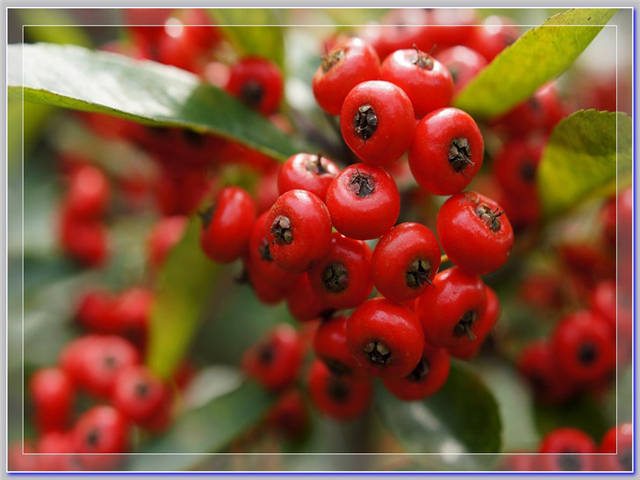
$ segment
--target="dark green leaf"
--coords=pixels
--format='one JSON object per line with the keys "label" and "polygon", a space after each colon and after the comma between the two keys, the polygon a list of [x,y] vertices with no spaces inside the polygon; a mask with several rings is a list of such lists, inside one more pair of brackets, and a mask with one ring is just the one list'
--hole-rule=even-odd
{"label": "dark green leaf", "polygon": [[615,193],[617,170],[621,185],[629,182],[632,155],[631,140],[631,118],[624,113],[603,112],[588,110],[579,111],[564,119],[556,126],[544,151],[538,174],[538,185],[545,215],[554,215],[572,207],[581,201],[599,195]]}
{"label": "dark green leaf", "polygon": [[534,411],[534,415],[536,426],[541,436],[556,428],[563,427],[572,427],[580,429],[589,434],[592,438],[600,439],[604,433],[610,426],[607,421],[602,406],[595,400],[587,394],[585,394],[565,404],[559,405],[546,405],[536,404]]}
{"label": "dark green leaf", "polygon": [[158,276],[155,291],[155,299],[151,315],[147,356],[147,363],[160,377],[169,377],[183,357],[186,350],[190,345],[201,319],[203,310],[206,306],[217,276],[222,268],[206,257],[199,244],[200,218],[194,217],[190,222],[181,241],[171,250]]}
{"label": "dark green leaf", "polygon": [[194,468],[197,464],[208,458],[204,455],[157,455],[161,453],[198,453],[217,452],[225,449],[232,441],[258,421],[270,405],[273,399],[271,395],[255,383],[247,382],[234,391],[214,399],[203,406],[189,411],[177,418],[168,431],[142,448],[140,453],[151,454],[133,457],[128,466],[132,470],[181,470]]}
{"label": "dark green leaf", "polygon": [[455,101],[456,106],[472,114],[482,117],[493,117],[505,112],[533,94],[537,88],[564,72],[595,37],[615,13],[616,9],[572,9],[550,18],[540,26],[529,31],[499,55],[460,92]]}
{"label": "dark green leaf", "polygon": [[425,400],[416,402],[404,402],[395,398],[383,388],[378,389],[376,396],[376,404],[384,423],[409,453],[432,453],[463,452],[482,453],[499,452],[501,447],[502,426],[496,401],[491,393],[476,376],[458,362],[453,362],[448,380],[441,390]]}
{"label": "dark green leaf", "polygon": [[137,61],[121,55],[105,52],[95,52],[80,47],[45,44],[9,45],[9,96],[20,99],[24,87],[24,100],[74,109],[107,113],[153,125],[172,126],[191,128],[200,132],[209,132],[240,142],[275,158],[282,160],[300,149],[296,144],[265,118],[249,109],[222,90],[199,82],[198,77],[180,69],[148,61]]}

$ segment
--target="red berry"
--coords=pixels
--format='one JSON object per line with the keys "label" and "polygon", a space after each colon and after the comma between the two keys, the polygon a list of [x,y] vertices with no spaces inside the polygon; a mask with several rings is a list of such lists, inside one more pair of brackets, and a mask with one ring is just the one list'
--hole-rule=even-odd
{"label": "red berry", "polygon": [[14,441],[8,446],[7,455],[7,467],[9,472],[18,471],[35,471],[39,470],[39,457],[36,455],[29,455],[35,453],[33,446],[29,440],[18,441]]}
{"label": "red berry", "polygon": [[439,62],[443,64],[445,68],[449,70],[454,84],[453,91],[454,95],[461,91],[476,75],[486,67],[487,62],[483,56],[475,51],[462,45],[458,45],[447,49],[440,52],[435,55]]}
{"label": "red berry", "polygon": [[378,291],[388,299],[399,303],[417,297],[424,292],[433,279],[440,266],[440,248],[436,239],[432,232],[422,224],[409,222],[398,224],[380,239],[375,248],[372,259],[372,270],[373,280]]}
{"label": "red berry", "polygon": [[600,468],[607,471],[631,471],[633,466],[633,425],[630,423],[626,423],[610,428],[605,434],[601,442],[599,450],[600,453],[612,453],[616,455],[602,455],[598,457]]}
{"label": "red berry", "polygon": [[332,374],[337,376],[353,374],[357,368],[357,363],[350,350],[347,341],[347,316],[337,316],[328,319],[321,323],[316,332],[314,337],[313,344],[314,351],[317,357],[323,361]]}
{"label": "red berry", "polygon": [[72,174],[66,199],[66,205],[67,213],[76,219],[95,219],[100,217],[106,209],[109,199],[110,193],[110,189],[108,181],[105,175],[96,167],[89,165],[84,165],[75,169]]}
{"label": "red berry", "polygon": [[551,404],[565,402],[574,392],[572,379],[559,372],[557,367],[555,358],[547,341],[537,341],[527,345],[520,355],[517,364],[519,370],[530,383],[537,397],[544,402]]}
{"label": "red berry", "polygon": [[437,216],[437,230],[443,249],[450,259],[462,269],[471,273],[483,274],[491,272],[499,268],[506,262],[511,251],[514,239],[513,232],[510,223],[500,206],[492,200],[475,192],[467,191],[450,197],[441,207]]}
{"label": "red berry", "polygon": [[56,431],[47,433],[43,435],[38,439],[37,446],[37,452],[43,454],[58,454],[56,455],[42,455],[38,456],[38,469],[44,471],[66,471],[79,470],[81,466],[78,461],[78,457],[73,455],[64,455],[70,453],[76,453],[73,448],[73,442],[72,435],[68,432],[60,432]]}
{"label": "red berry", "polygon": [[598,283],[592,291],[590,299],[590,306],[593,312],[599,315],[607,321],[613,331],[616,331],[616,314],[617,310],[616,293],[616,285],[615,281],[609,280],[605,280]]}
{"label": "red berry", "polygon": [[289,312],[294,318],[300,322],[304,322],[316,319],[321,316],[328,316],[332,310],[314,291],[309,280],[308,274],[305,273],[300,276],[295,288],[291,290],[286,299]]}
{"label": "red berry", "polygon": [[181,20],[184,25],[184,35],[188,38],[188,42],[200,52],[206,53],[213,48],[223,39],[220,30],[212,22],[211,16],[203,9],[190,8],[185,10],[181,16]]}
{"label": "red berry", "polygon": [[371,275],[371,251],[369,247],[364,241],[348,238],[336,232],[332,234],[329,249],[325,257],[315,263],[308,274],[311,285],[316,294],[329,308],[338,309],[347,309],[356,307],[369,297],[373,286]]}
{"label": "red berry", "polygon": [[397,51],[387,57],[381,68],[383,80],[394,84],[401,88],[410,98],[416,118],[421,118],[434,110],[449,106],[453,95],[453,81],[450,73],[440,62],[428,54],[417,49],[406,49]]}
{"label": "red berry", "polygon": [[537,195],[537,186],[536,182],[537,172],[537,168],[541,158],[543,146],[542,142],[537,144],[530,141],[526,141],[514,139],[504,144],[502,148],[496,156],[492,164],[493,174],[502,188],[509,194],[517,198],[522,195],[529,197]]}
{"label": "red berry", "polygon": [[145,333],[149,322],[153,300],[153,292],[146,288],[142,287],[133,287],[121,292],[116,298],[113,307],[112,315],[117,331],[121,334],[135,337],[136,338]]}
{"label": "red berry", "polygon": [[104,226],[100,221],[92,220],[78,220],[68,215],[63,214],[60,235],[61,244],[65,252],[76,260],[90,267],[101,267],[105,262],[108,255],[108,243],[107,232]]}
{"label": "red berry", "polygon": [[304,153],[300,153],[292,156],[282,165],[278,177],[278,190],[280,195],[290,190],[300,189],[308,191],[315,194],[319,199],[324,200],[330,183],[340,172],[339,168],[330,160],[322,156]]}
{"label": "red berry", "polygon": [[77,320],[82,326],[91,331],[108,333],[115,331],[113,323],[112,309],[114,304],[114,299],[110,292],[102,289],[94,289],[84,293],[79,302],[77,307],[75,316]]}
{"label": "red berry", "polygon": [[160,267],[172,249],[181,239],[188,222],[187,217],[178,215],[178,216],[165,217],[155,224],[147,238],[147,251],[149,264],[155,268]]}
{"label": "red berry", "polygon": [[203,62],[199,57],[199,53],[193,44],[193,39],[185,33],[187,29],[179,21],[173,20],[176,23],[169,25],[170,33],[166,32],[157,40],[157,57],[159,62],[198,74],[200,73],[203,67]]}
{"label": "red berry", "polygon": [[522,282],[518,293],[520,300],[535,308],[552,310],[559,309],[563,306],[564,302],[563,287],[560,279],[557,275],[551,274],[540,273],[528,275]]}
{"label": "red berry", "polygon": [[393,303],[383,298],[376,298],[367,301],[362,304],[352,313],[347,322],[347,339],[350,350],[360,366],[371,374],[377,376],[401,378],[409,375],[419,361],[424,349],[424,337],[419,321],[414,312],[407,308]]}
{"label": "red berry", "polygon": [[229,263],[240,257],[247,249],[252,226],[256,216],[254,203],[250,195],[243,189],[236,187],[226,187],[220,191],[216,197],[214,206],[202,214],[203,228],[201,235],[201,244],[204,251],[213,261],[221,263]]}
{"label": "red berry", "polygon": [[165,397],[170,394],[166,385],[143,365],[124,367],[115,378],[112,398],[113,406],[126,416],[132,423],[143,424],[153,418],[162,409]]}
{"label": "red berry", "polygon": [[409,164],[413,175],[418,184],[431,193],[438,195],[448,195],[458,193],[466,187],[482,166],[484,145],[480,130],[472,118],[466,113],[456,108],[443,108],[430,113],[419,122],[415,134],[415,139],[409,153]]}
{"label": "red berry", "polygon": [[478,339],[479,321],[486,311],[486,292],[485,287],[479,277],[465,273],[457,267],[453,267],[438,273],[435,277],[432,285],[419,297],[416,310],[422,324],[426,341],[432,345],[447,348],[462,348],[474,343]]}
{"label": "red berry", "polygon": [[[124,415],[111,406],[100,405],[91,408],[83,413],[78,420],[72,432],[73,452],[88,454],[77,458],[87,470],[106,470],[114,467],[120,462],[120,457],[113,454],[125,452],[128,447],[129,425]],[[89,455],[91,454],[110,454],[112,455]]]}
{"label": "red berry", "polygon": [[591,311],[579,311],[565,317],[555,327],[551,340],[551,346],[559,368],[563,373],[576,382],[585,383],[596,381],[611,373],[615,367],[615,338],[606,320]]}
{"label": "red berry", "polygon": [[363,82],[380,79],[380,61],[375,51],[369,44],[358,38],[349,38],[335,45],[332,50],[323,56],[322,63],[315,72],[312,83],[313,91],[316,100],[322,109],[331,115],[338,115],[346,96],[352,88]]}
{"label": "red berry", "polygon": [[476,13],[473,9],[457,9],[437,8],[429,11],[429,20],[427,28],[427,33],[429,38],[434,46],[439,48],[447,46],[464,44],[476,28],[478,21]]}
{"label": "red berry", "polygon": [[539,460],[543,470],[554,471],[589,471],[595,469],[595,457],[586,454],[595,453],[596,447],[592,439],[584,432],[575,428],[563,427],[554,430],[545,435],[541,442],[539,452],[547,454],[561,454],[559,455],[541,455]]}
{"label": "red berry", "polygon": [[500,189],[497,199],[499,204],[503,207],[506,214],[514,230],[519,231],[534,227],[538,224],[541,214],[541,204],[537,192],[521,192],[516,196],[507,193]]}
{"label": "red berry", "polygon": [[276,327],[263,338],[259,343],[252,347],[243,355],[242,366],[249,376],[270,390],[279,390],[291,384],[295,379],[301,367],[302,359],[302,346],[300,337],[293,327],[287,324],[281,324]]}
{"label": "red berry", "polygon": [[154,44],[164,32],[164,24],[171,14],[173,9],[145,8],[131,8],[127,9],[123,9],[122,13],[124,22],[133,35],[136,42],[142,42],[146,44]]}
{"label": "red berry", "polygon": [[391,83],[383,81],[368,81],[359,84],[352,89],[345,98],[340,115],[340,124],[342,136],[346,143],[359,159],[368,164],[376,166],[389,166],[407,151],[411,144],[415,127],[414,111],[410,99],[402,89]]}
{"label": "red berry", "polygon": [[334,227],[341,233],[348,237],[363,240],[377,238],[388,232],[398,219],[400,208],[400,197],[396,184],[392,178],[385,170],[365,164],[354,164],[344,169],[331,183],[327,192],[326,201]]}
{"label": "red berry", "polygon": [[465,345],[449,348],[449,353],[453,356],[463,359],[468,360],[477,355],[483,343],[498,319],[500,312],[500,305],[499,300],[494,290],[485,285],[486,301],[486,306],[484,314],[477,320],[477,326],[475,333],[477,337],[475,341]]}
{"label": "red berry", "polygon": [[263,303],[269,305],[274,305],[279,303],[284,299],[288,289],[274,283],[272,283],[264,276],[262,274],[264,270],[258,262],[250,259],[244,263],[248,282],[257,298]]}
{"label": "red berry", "polygon": [[311,366],[308,380],[310,397],[316,408],[321,412],[330,417],[341,420],[348,420],[360,416],[367,408],[371,401],[372,395],[372,386],[369,378],[337,376],[332,374],[323,362],[315,360]]}
{"label": "red berry", "polygon": [[68,375],[60,368],[53,367],[38,370],[32,377],[30,381],[30,391],[35,413],[37,428],[42,432],[63,430],[69,422],[72,411],[75,393],[72,382]]}
{"label": "red berry", "polygon": [[278,109],[283,93],[283,80],[281,72],[276,65],[266,59],[255,57],[247,57],[232,66],[226,89],[248,106],[257,110],[264,115],[272,114]]}
{"label": "red berry", "polygon": [[484,56],[488,63],[504,49],[516,41],[520,35],[519,29],[510,18],[495,16],[493,15],[486,18],[483,26],[479,26],[472,30],[470,37],[467,41],[466,45]]}
{"label": "red berry", "polygon": [[309,414],[307,406],[301,394],[298,390],[291,390],[280,397],[276,403],[271,409],[268,415],[268,420],[271,425],[283,433],[288,437],[295,439],[299,438],[305,433],[309,426]]}
{"label": "red berry", "polygon": [[315,194],[302,190],[290,190],[279,197],[269,211],[266,218],[266,235],[273,260],[283,269],[294,272],[302,272],[306,270],[315,262],[324,257],[328,250],[331,233],[331,220],[326,206]]}

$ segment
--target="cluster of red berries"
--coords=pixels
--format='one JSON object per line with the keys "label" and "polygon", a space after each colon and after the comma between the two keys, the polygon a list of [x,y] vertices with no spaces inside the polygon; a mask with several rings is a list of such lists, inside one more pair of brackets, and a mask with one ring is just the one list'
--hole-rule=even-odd
{"label": "cluster of red berries", "polygon": [[562,427],[547,433],[541,441],[537,453],[542,455],[532,454],[528,455],[524,453],[510,456],[504,465],[504,470],[530,471],[631,471],[633,459],[633,427],[631,423],[625,423],[611,428],[603,435],[599,447],[587,433],[579,429],[570,427]]}

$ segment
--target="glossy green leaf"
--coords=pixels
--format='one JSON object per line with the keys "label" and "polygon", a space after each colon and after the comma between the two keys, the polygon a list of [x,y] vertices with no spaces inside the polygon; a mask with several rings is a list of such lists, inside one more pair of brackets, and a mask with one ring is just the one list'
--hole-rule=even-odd
{"label": "glossy green leaf", "polygon": [[[177,418],[168,431],[145,445],[140,452],[144,454],[133,457],[127,466],[130,470],[179,470],[192,469],[201,461],[211,458],[197,453],[218,452],[224,450],[232,441],[258,421],[271,404],[273,397],[257,384],[250,382],[246,382],[230,393],[215,398],[201,407],[189,411]],[[193,455],[160,455],[169,453],[188,454]]]}
{"label": "glossy green leaf", "polygon": [[186,71],[149,61],[139,61],[113,53],[91,51],[80,47],[45,44],[29,45],[9,45],[8,50],[10,68],[8,81],[10,97],[20,98],[24,86],[24,100],[74,109],[107,113],[153,125],[186,127],[201,132],[211,132],[247,145],[281,161],[301,148],[265,118],[246,107],[221,89],[200,83],[198,77]]}
{"label": "glossy green leaf", "polygon": [[499,452],[501,447],[502,425],[496,400],[479,378],[458,362],[453,362],[447,383],[436,394],[422,401],[414,402],[405,402],[397,399],[381,387],[376,393],[376,405],[386,426],[397,438],[408,453],[459,453],[463,452],[482,453]]}
{"label": "glossy green leaf", "polygon": [[617,171],[621,187],[630,181],[632,152],[632,141],[631,118],[625,114],[592,110],[577,112],[564,119],[556,126],[544,151],[538,173],[538,183],[543,209],[546,215],[555,215],[574,206],[581,201],[594,196],[615,193]]}
{"label": "glossy green leaf", "polygon": [[554,15],[540,26],[526,32],[512,45],[502,52],[460,92],[455,101],[456,106],[474,115],[481,117],[493,117],[505,112],[533,94],[537,88],[564,72],[590,43],[615,13],[615,9],[581,9],[568,10],[560,14]]}
{"label": "glossy green leaf", "polygon": [[183,357],[186,350],[190,345],[201,319],[203,310],[206,306],[217,276],[222,268],[206,257],[199,245],[200,219],[194,216],[188,225],[182,239],[170,252],[158,276],[155,287],[155,300],[152,308],[147,356],[147,364],[159,375],[165,378],[169,377]]}
{"label": "glossy green leaf", "polygon": [[221,9],[210,10],[211,15],[224,31],[226,37],[232,44],[237,52],[242,55],[255,55],[272,60],[282,68],[284,68],[284,38],[282,29],[279,25],[281,22],[277,11],[273,9]]}

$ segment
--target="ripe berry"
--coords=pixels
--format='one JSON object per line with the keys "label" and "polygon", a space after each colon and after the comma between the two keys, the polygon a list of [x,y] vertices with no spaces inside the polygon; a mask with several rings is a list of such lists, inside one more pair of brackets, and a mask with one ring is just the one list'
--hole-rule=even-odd
{"label": "ripe berry", "polygon": [[472,33],[478,21],[476,13],[473,9],[457,9],[437,8],[429,11],[429,20],[427,28],[428,37],[436,48],[440,48],[452,45],[461,45],[465,43]]}
{"label": "ripe berry", "polygon": [[112,309],[114,304],[114,299],[110,292],[102,289],[95,289],[85,292],[78,303],[75,316],[76,320],[86,329],[96,332],[114,332],[115,330],[113,323]]}
{"label": "ripe berry", "polygon": [[413,175],[418,184],[430,192],[437,195],[448,195],[458,193],[466,187],[482,166],[484,145],[482,136],[479,129],[474,121],[467,113],[455,108],[443,108],[430,113],[419,122],[415,134],[415,139],[409,153],[409,164]]}
{"label": "ripe berry", "polygon": [[273,259],[281,268],[294,272],[302,272],[306,270],[316,261],[324,257],[328,250],[331,233],[331,220],[326,206],[315,194],[302,190],[290,190],[279,197],[269,211],[266,218],[266,237],[269,243],[270,252]]}
{"label": "ripe berry", "polygon": [[595,465],[594,456],[584,454],[595,453],[596,447],[592,439],[584,432],[575,428],[563,427],[554,430],[545,435],[541,442],[539,453],[555,453],[560,455],[541,455],[539,461],[543,470],[554,471],[589,471],[595,469]]}
{"label": "ripe berry", "polygon": [[323,56],[322,63],[315,72],[312,83],[313,92],[317,102],[323,110],[332,115],[338,115],[346,96],[352,88],[363,82],[380,79],[380,61],[375,51],[369,44],[358,38],[349,38],[335,45],[332,50]]}
{"label": "ripe berry", "polygon": [[213,261],[221,263],[228,263],[237,259],[246,251],[252,226],[256,216],[254,203],[250,195],[243,189],[236,187],[226,187],[220,191],[216,197],[214,206],[202,213],[203,228],[200,239],[203,250]]}
{"label": "ripe berry", "polygon": [[283,81],[281,72],[276,65],[266,59],[255,57],[247,57],[232,66],[226,89],[249,107],[257,110],[264,115],[270,115],[278,109],[283,93]]}
{"label": "ripe berry", "polygon": [[352,165],[346,168],[333,180],[327,191],[326,202],[334,226],[339,232],[348,237],[363,240],[377,238],[388,232],[398,219],[400,208],[400,197],[396,184],[390,175],[383,169],[360,163]]}
{"label": "ripe berry", "polygon": [[449,348],[449,353],[453,356],[463,359],[468,360],[477,355],[483,343],[498,319],[500,312],[500,305],[499,300],[494,290],[485,285],[486,301],[485,313],[477,320],[477,326],[475,333],[477,337],[475,341],[465,345]]}
{"label": "ripe berry", "polygon": [[60,235],[61,245],[65,252],[76,260],[90,267],[101,267],[105,262],[108,255],[108,240],[106,228],[100,221],[92,220],[79,220],[68,215],[63,214],[60,230]]}
{"label": "ripe berry", "polygon": [[128,449],[129,424],[123,414],[111,406],[99,405],[86,410],[77,421],[72,433],[73,452],[88,454],[77,458],[86,470],[104,470],[112,468],[118,464],[121,459],[116,455],[89,455],[93,454],[112,454],[124,452]]}
{"label": "ripe berry", "polygon": [[40,463],[37,455],[29,455],[36,452],[32,444],[29,440],[17,440],[9,444],[7,451],[7,466],[9,472],[18,471],[37,471]]}
{"label": "ripe berry", "polygon": [[551,346],[559,369],[570,378],[577,382],[586,383],[596,381],[611,373],[615,366],[615,338],[606,320],[591,311],[579,311],[567,316],[557,324],[551,338]]}
{"label": "ripe berry", "polygon": [[605,434],[601,442],[599,450],[600,453],[612,453],[616,455],[603,455],[598,457],[600,468],[609,471],[632,471],[633,462],[633,427],[631,423],[625,423],[609,429]]}
{"label": "ripe berry", "polygon": [[309,414],[307,406],[301,394],[298,390],[291,390],[283,394],[269,412],[268,419],[268,423],[291,439],[299,439],[307,430],[309,426]]}
{"label": "ripe berry", "polygon": [[483,56],[475,51],[462,45],[458,45],[447,49],[440,52],[435,55],[438,61],[450,72],[454,86],[453,91],[454,95],[461,91],[478,73],[486,67],[487,62]]}
{"label": "ripe berry", "polygon": [[371,277],[371,251],[369,247],[364,241],[348,238],[337,232],[332,234],[329,249],[326,255],[313,266],[309,272],[309,280],[314,291],[321,301],[331,308],[338,309],[347,309],[356,307],[367,299],[373,287],[373,281]]}
{"label": "ripe berry", "polygon": [[322,156],[304,153],[300,153],[289,157],[282,166],[278,175],[278,190],[280,195],[287,191],[297,189],[306,190],[318,196],[321,200],[325,199],[326,193],[330,183],[340,172],[339,168],[330,160]]}
{"label": "ripe berry", "polygon": [[399,224],[394,227],[380,239],[375,248],[372,259],[372,272],[374,284],[379,292],[388,299],[399,303],[420,296],[432,281],[440,266],[440,248],[436,239],[432,232],[426,226],[416,223],[408,222]]}
{"label": "ripe berry", "polygon": [[600,316],[607,321],[613,331],[616,331],[616,313],[617,309],[616,294],[616,285],[615,281],[609,280],[604,280],[597,284],[591,293],[590,302],[590,306],[592,311]]}
{"label": "ripe berry", "polygon": [[395,396],[403,400],[408,401],[420,400],[429,396],[436,392],[443,386],[447,379],[450,367],[450,360],[449,355],[446,349],[432,347],[425,343],[424,351],[420,360],[409,375],[403,378],[387,378],[383,379],[384,384],[389,391]]}
{"label": "ripe berry", "polygon": [[328,416],[341,420],[348,420],[359,416],[365,411],[370,403],[372,395],[372,386],[369,378],[336,376],[331,373],[324,363],[316,359],[311,366],[309,374],[309,391],[311,399],[317,409]]}
{"label": "ripe berry", "polygon": [[313,348],[316,355],[319,359],[323,361],[332,374],[337,376],[353,374],[357,367],[357,363],[348,346],[347,339],[347,316],[337,316],[326,320],[320,324],[315,334],[313,342]]}
{"label": "ripe berry", "polygon": [[328,317],[333,310],[317,295],[312,287],[307,273],[301,274],[295,288],[290,291],[286,299],[287,305],[289,312],[297,321],[302,322],[310,321],[322,316]]}
{"label": "ripe berry", "polygon": [[412,143],[415,126],[414,112],[410,99],[402,89],[391,83],[383,81],[368,81],[359,84],[352,89],[345,98],[340,115],[340,126],[343,139],[360,160],[370,165],[387,167],[405,153]]}
{"label": "ripe berry", "polygon": [[360,366],[371,374],[377,376],[401,378],[409,375],[418,362],[423,352],[424,344],[424,336],[419,322],[415,314],[410,309],[393,303],[383,298],[377,298],[367,301],[362,304],[352,313],[347,322],[347,341],[352,354]]}
{"label": "ripe berry", "polygon": [[520,355],[517,362],[518,369],[530,383],[537,397],[544,402],[551,404],[565,402],[574,392],[573,384],[570,378],[558,371],[555,358],[547,341],[537,341],[527,345]]}
{"label": "ripe berry", "polygon": [[77,456],[65,454],[74,453],[72,435],[68,432],[54,431],[42,435],[38,440],[36,447],[37,453],[44,454],[58,454],[56,455],[40,455],[38,458],[38,470],[43,471],[69,471],[82,469]]}
{"label": "ripe berry", "polygon": [[462,269],[471,273],[482,274],[491,272],[502,266],[508,259],[514,240],[513,231],[508,219],[499,205],[494,201],[475,192],[467,191],[450,197],[441,207],[437,216],[437,230],[443,249],[450,259]]}
{"label": "ripe berry", "polygon": [[513,139],[504,144],[502,148],[496,156],[492,163],[492,168],[494,176],[500,185],[507,193],[517,197],[525,194],[527,198],[537,195],[537,187],[536,183],[537,169],[542,154],[543,144],[538,142],[538,144],[528,141]]}
{"label": "ripe berry", "polygon": [[153,302],[153,292],[147,288],[141,287],[133,287],[119,293],[113,305],[113,310],[111,314],[118,333],[137,339],[146,332]]}
{"label": "ripe berry", "polygon": [[438,273],[435,277],[432,285],[418,299],[416,310],[421,322],[427,342],[435,346],[447,348],[459,348],[474,343],[479,336],[478,332],[480,325],[478,320],[483,317],[486,307],[486,294],[485,287],[479,277],[465,273],[457,267],[453,267]]}
{"label": "ripe berry", "polygon": [[100,217],[106,209],[109,199],[110,193],[110,189],[108,181],[105,175],[96,167],[89,165],[82,165],[74,170],[71,176],[66,199],[66,207],[67,213],[76,219],[95,219]]}
{"label": "ripe berry", "polygon": [[212,24],[212,20],[206,10],[191,8],[185,10],[182,14],[180,19],[184,26],[184,35],[186,35],[190,44],[199,52],[205,54],[216,46],[223,38],[218,27]]}
{"label": "ripe berry", "polygon": [[439,61],[416,48],[412,49],[398,50],[386,58],[381,67],[383,80],[394,84],[401,88],[410,98],[416,118],[421,118],[432,111],[449,105],[453,95],[453,81],[450,73]]}
{"label": "ripe berry", "polygon": [[486,18],[483,26],[477,27],[472,31],[469,39],[467,40],[466,45],[484,56],[487,62],[491,61],[504,49],[509,46],[517,40],[520,34],[519,28],[512,24],[515,22],[510,18],[495,16],[493,15]]}
{"label": "ripe berry", "polygon": [[155,224],[147,238],[147,252],[149,264],[155,268],[159,268],[172,249],[181,239],[188,222],[187,217],[178,215],[163,218]]}
{"label": "ripe berry", "polygon": [[276,284],[270,283],[267,278],[261,275],[261,269],[258,263],[250,259],[244,263],[246,279],[247,283],[251,286],[253,292],[260,301],[261,302],[267,305],[275,305],[282,301],[286,294],[286,289]]}
{"label": "ripe berry", "polygon": [[112,396],[113,406],[126,416],[132,423],[143,424],[156,416],[163,406],[164,398],[171,393],[164,384],[144,366],[138,365],[122,369],[115,378]]}
{"label": "ripe berry", "polygon": [[75,393],[72,382],[68,375],[60,368],[53,367],[38,370],[32,377],[30,381],[30,391],[35,413],[36,424],[41,432],[60,431],[67,427],[72,411]]}
{"label": "ripe berry", "polygon": [[242,362],[243,368],[249,376],[270,390],[280,390],[294,381],[300,369],[302,361],[302,346],[300,337],[293,327],[287,324],[280,324],[270,332],[257,344],[252,347],[244,354]]}
{"label": "ripe berry", "polygon": [[170,26],[172,34],[165,32],[158,40],[156,45],[158,61],[164,64],[169,65],[198,74],[202,72],[203,62],[198,51],[193,47],[192,39],[186,33],[187,29],[180,23]]}
{"label": "ripe berry", "polygon": [[430,17],[427,11],[422,9],[399,9],[392,10],[382,18],[380,24],[367,26],[362,32],[362,37],[374,47],[380,59],[384,60],[387,56],[396,50],[410,48],[414,45],[427,52],[432,48],[433,44],[429,37],[428,26],[430,22]]}

